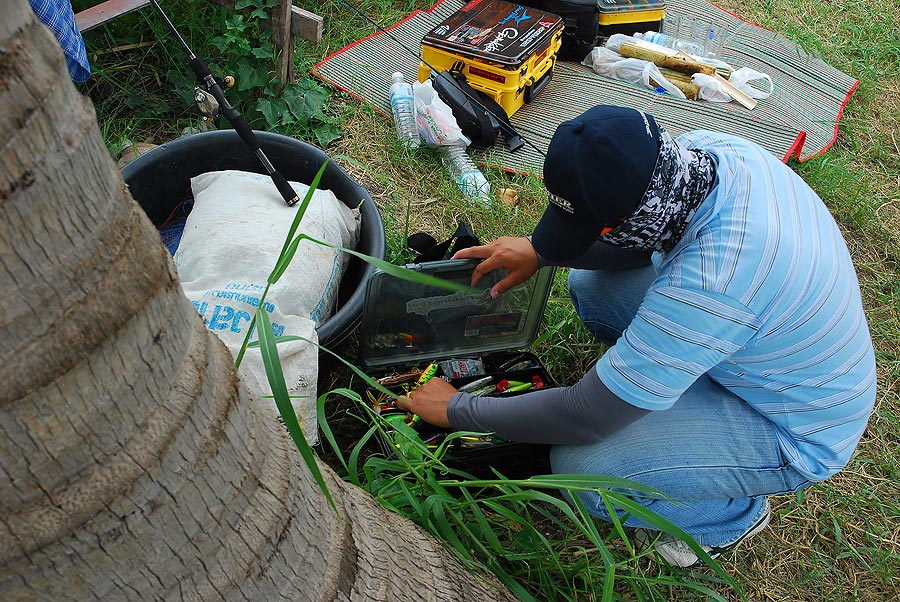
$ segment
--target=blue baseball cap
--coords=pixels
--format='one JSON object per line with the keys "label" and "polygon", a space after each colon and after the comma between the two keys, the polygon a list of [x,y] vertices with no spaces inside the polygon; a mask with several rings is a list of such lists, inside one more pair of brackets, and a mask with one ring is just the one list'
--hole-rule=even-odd
{"label": "blue baseball cap", "polygon": [[544,183],[548,193],[548,205],[532,236],[532,243],[539,254],[548,259],[558,261],[576,258],[585,252],[604,232],[615,227],[634,212],[646,192],[657,161],[660,145],[660,129],[652,116],[635,109],[608,105],[597,105],[575,118],[559,125],[550,142],[544,164]]}

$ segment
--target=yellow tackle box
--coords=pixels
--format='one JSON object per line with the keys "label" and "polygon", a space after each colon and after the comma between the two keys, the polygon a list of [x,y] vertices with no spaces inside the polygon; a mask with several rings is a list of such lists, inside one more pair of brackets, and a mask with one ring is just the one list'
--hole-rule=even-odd
{"label": "yellow tackle box", "polygon": [[666,3],[662,0],[598,0],[598,31],[600,36],[608,37],[616,33],[631,35],[637,32],[644,32],[649,30],[660,31],[665,14]]}
{"label": "yellow tackle box", "polygon": [[563,22],[560,16],[533,8],[500,0],[472,0],[425,35],[422,41],[422,60],[418,72],[418,80],[424,82],[430,77],[432,71],[461,71],[470,86],[490,96],[511,116],[524,104],[530,102],[550,80],[562,41]]}

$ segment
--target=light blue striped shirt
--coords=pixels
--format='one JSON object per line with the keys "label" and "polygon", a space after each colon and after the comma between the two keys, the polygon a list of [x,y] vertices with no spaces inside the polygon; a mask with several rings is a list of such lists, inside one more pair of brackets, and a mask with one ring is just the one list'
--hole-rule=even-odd
{"label": "light blue striped shirt", "polygon": [[824,479],[845,466],[861,437],[874,404],[876,384],[875,360],[855,272],[841,233],[825,205],[800,177],[760,146],[741,138],[702,130],[678,137],[678,142],[691,148],[701,148],[717,157],[718,184],[701,205],[678,245],[669,254],[653,256],[658,275],[623,337],[598,361],[597,372],[611,392],[639,407],[654,410],[669,408],[697,378],[705,373],[775,423],[782,451],[794,467],[814,481]]}

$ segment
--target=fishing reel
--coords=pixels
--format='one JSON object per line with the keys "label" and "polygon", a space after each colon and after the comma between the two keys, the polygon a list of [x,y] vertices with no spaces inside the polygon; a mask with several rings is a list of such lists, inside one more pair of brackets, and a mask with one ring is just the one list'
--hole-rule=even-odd
{"label": "fishing reel", "polygon": [[[208,123],[219,117],[221,113],[221,108],[219,103],[211,93],[197,86],[194,89],[193,98],[202,116],[202,121]],[[235,82],[235,78],[231,76],[225,76],[222,83],[227,88],[232,87]]]}

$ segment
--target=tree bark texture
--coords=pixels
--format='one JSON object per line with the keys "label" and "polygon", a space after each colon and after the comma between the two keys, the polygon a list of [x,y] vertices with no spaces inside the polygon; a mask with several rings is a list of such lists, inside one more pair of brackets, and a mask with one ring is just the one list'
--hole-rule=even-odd
{"label": "tree bark texture", "polygon": [[493,580],[471,576],[437,542],[408,521],[383,509],[366,494],[340,481],[323,465],[322,470],[341,511],[338,517],[328,505],[276,417],[271,403],[251,398],[237,379],[227,350],[206,328],[181,292],[172,263],[152,225],[130,196],[103,144],[91,104],[70,84],[57,43],[21,0],[0,1],[0,341],[0,600],[481,600],[510,599]]}

